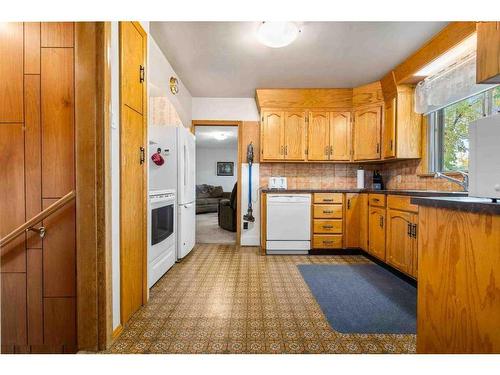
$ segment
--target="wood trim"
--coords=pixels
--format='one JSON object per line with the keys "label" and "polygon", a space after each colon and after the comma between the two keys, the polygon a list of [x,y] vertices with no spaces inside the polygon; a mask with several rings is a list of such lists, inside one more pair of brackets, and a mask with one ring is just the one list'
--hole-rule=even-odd
{"label": "wood trim", "polygon": [[242,197],[241,180],[241,167],[242,145],[242,127],[243,121],[231,120],[192,120],[191,130],[194,135],[196,127],[205,126],[234,126],[238,127],[238,143],[237,160],[238,164],[237,187],[237,220],[236,224],[237,228],[236,237],[236,245],[240,247],[241,241],[241,201]]}
{"label": "wood trim", "polygon": [[412,76],[420,69],[451,49],[458,44],[471,35],[476,31],[476,22],[451,22],[427,42],[418,50],[406,59],[405,61],[394,68],[394,73],[396,84],[407,83],[414,83],[422,78]]}
{"label": "wood trim", "polygon": [[[261,255],[266,255],[266,249],[267,227],[267,195],[266,193],[262,193],[260,198],[261,204],[261,210],[260,214],[261,218],[261,234]],[[312,219],[312,209],[311,211],[311,221]]]}
{"label": "wood trim", "polygon": [[117,339],[121,334],[123,331],[123,327],[120,323],[113,331],[112,334],[112,339],[113,341]]}
{"label": "wood trim", "polygon": [[76,193],[74,190],[69,193],[61,198],[26,222],[5,236],[0,240],[0,247],[4,247],[14,239],[25,232],[28,228],[32,227],[36,224],[43,220],[64,206],[76,197]]}

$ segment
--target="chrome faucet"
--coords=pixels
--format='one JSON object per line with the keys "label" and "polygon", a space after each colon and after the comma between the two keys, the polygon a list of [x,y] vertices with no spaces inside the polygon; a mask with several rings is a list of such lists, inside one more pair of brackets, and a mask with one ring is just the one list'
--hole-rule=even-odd
{"label": "chrome faucet", "polygon": [[458,173],[462,175],[463,176],[463,180],[456,179],[446,175],[446,174],[439,172],[434,173],[434,178],[442,178],[448,180],[457,184],[461,186],[466,193],[468,191],[469,183],[469,177],[467,173],[460,171],[453,171],[453,173]]}

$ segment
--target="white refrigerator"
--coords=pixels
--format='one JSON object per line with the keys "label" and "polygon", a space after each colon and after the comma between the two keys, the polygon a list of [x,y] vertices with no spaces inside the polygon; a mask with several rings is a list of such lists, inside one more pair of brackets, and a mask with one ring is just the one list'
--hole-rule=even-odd
{"label": "white refrigerator", "polygon": [[150,152],[151,154],[159,148],[163,157],[165,160],[165,164],[158,168],[154,167],[150,170],[150,189],[175,189],[177,194],[177,218],[176,222],[177,244],[177,260],[184,258],[193,248],[195,243],[195,137],[187,128],[171,126],[151,126],[149,130],[150,134]]}

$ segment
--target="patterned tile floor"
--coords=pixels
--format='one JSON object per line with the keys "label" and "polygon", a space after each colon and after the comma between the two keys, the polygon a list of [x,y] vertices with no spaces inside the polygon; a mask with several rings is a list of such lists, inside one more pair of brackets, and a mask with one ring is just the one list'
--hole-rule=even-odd
{"label": "patterned tile floor", "polygon": [[132,317],[121,335],[107,352],[112,353],[415,353],[416,335],[370,334],[342,334],[332,329],[298,271],[297,264],[349,264],[370,262],[362,255],[340,256],[260,256],[258,248],[240,247],[229,245],[199,244],[183,262],[177,264],[152,288],[149,302]]}

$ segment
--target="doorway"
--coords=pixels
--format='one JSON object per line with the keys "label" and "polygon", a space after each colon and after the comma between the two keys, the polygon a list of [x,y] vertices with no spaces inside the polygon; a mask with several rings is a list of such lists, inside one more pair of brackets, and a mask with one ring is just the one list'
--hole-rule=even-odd
{"label": "doorway", "polygon": [[240,128],[238,123],[212,123],[195,124],[194,131],[196,138],[196,243],[239,244],[239,216],[240,208],[238,183],[240,174],[239,155],[239,132]]}

